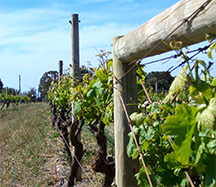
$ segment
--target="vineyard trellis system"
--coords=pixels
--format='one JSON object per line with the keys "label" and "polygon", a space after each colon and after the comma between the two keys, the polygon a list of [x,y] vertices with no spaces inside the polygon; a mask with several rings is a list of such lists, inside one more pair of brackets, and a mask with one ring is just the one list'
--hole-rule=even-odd
{"label": "vineyard trellis system", "polygon": [[[216,49],[216,22],[214,15],[216,1],[212,0],[203,1],[187,0],[182,0],[127,35],[122,37],[115,37],[113,41],[113,66],[112,60],[108,59],[109,52],[101,50],[99,56],[102,64],[97,68],[91,68],[82,78],[82,82],[79,82],[80,77],[76,78],[69,74],[63,75],[58,83],[53,83],[48,95],[51,101],[53,116],[53,124],[57,123],[58,130],[65,144],[69,159],[72,163],[68,186],[73,186],[77,171],[84,153],[82,142],[78,137],[85,124],[96,138],[99,148],[92,166],[94,170],[105,174],[103,186],[111,186],[114,178],[118,187],[130,186],[208,186],[214,186],[216,182],[214,166],[216,155],[216,142],[215,138],[216,132],[216,78],[211,76],[209,71],[213,63],[209,63],[193,58],[203,50],[208,50],[207,55],[212,60],[212,51]],[[180,73],[173,82],[166,97],[151,101],[151,96],[145,86],[145,76],[143,70],[142,58],[159,54],[173,49],[177,53],[174,57],[181,57],[183,61],[174,67],[170,68],[170,72],[185,64]],[[115,157],[107,155],[107,145],[105,133],[105,128],[113,122],[114,116]],[[207,40],[211,41],[208,46],[192,51],[185,51],[183,47],[203,41],[207,32]],[[74,146],[74,155],[72,160],[68,136],[70,134],[70,143]],[[73,113],[77,115],[71,118],[71,107],[73,103]],[[193,56],[188,55],[195,51]],[[148,106],[144,103],[148,100]],[[155,63],[154,60],[148,63]]]}

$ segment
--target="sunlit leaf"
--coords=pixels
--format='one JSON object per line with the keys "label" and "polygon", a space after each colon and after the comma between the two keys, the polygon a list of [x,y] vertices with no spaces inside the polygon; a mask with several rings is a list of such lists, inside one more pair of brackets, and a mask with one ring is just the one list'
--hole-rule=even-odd
{"label": "sunlit leaf", "polygon": [[135,122],[136,125],[139,126],[143,123],[143,119],[144,119],[143,115],[144,114],[135,112],[130,115],[130,119],[134,122]]}
{"label": "sunlit leaf", "polygon": [[178,92],[183,90],[185,86],[187,79],[187,75],[185,74],[188,68],[188,66],[185,66],[181,71],[179,75],[175,78],[170,87],[169,92],[170,94],[174,94]]}
{"label": "sunlit leaf", "polygon": [[207,52],[208,57],[211,59],[213,59],[212,55],[212,51],[215,50],[216,53],[216,42],[214,42],[210,47],[208,51]]}
{"label": "sunlit leaf", "polygon": [[172,116],[168,116],[165,123],[163,124],[162,128],[165,133],[169,135],[173,135],[176,136],[176,137],[172,145],[177,160],[183,164],[183,165],[188,164],[189,164],[189,159],[191,151],[191,143],[194,130],[196,123],[195,117],[196,113],[196,108],[192,106],[193,107],[189,107],[187,104],[183,104],[176,107],[176,114]]}
{"label": "sunlit leaf", "polygon": [[[137,157],[139,154],[136,146],[134,142],[132,133],[131,132],[128,134],[130,138],[129,142],[127,146],[127,152],[128,156],[133,158],[133,159],[137,158]],[[138,128],[134,126],[133,127],[133,128],[135,135],[138,131]]]}
{"label": "sunlit leaf", "polygon": [[201,111],[199,111],[196,117],[196,119],[199,125],[200,125],[207,128],[213,129],[215,124],[216,112],[216,98],[212,98],[209,103],[209,104],[206,108]]}

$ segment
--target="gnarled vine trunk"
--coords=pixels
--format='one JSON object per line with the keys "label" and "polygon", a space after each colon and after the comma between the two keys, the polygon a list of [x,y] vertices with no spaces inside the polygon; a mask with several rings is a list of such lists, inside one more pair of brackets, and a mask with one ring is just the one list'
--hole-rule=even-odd
{"label": "gnarled vine trunk", "polygon": [[72,157],[70,149],[68,130],[68,128],[70,125],[65,115],[66,113],[66,111],[62,110],[60,112],[60,116],[57,117],[57,124],[58,130],[63,141],[65,146],[65,150],[67,155],[68,160],[71,162],[72,162]]}
{"label": "gnarled vine trunk", "polygon": [[84,123],[84,121],[83,119],[79,125],[79,120],[76,118],[74,122],[71,127],[70,132],[70,138],[72,146],[74,146],[74,157],[71,165],[71,169],[69,178],[68,187],[73,187],[74,185],[74,181],[76,177],[79,166],[80,160],[81,162],[82,157],[84,154],[83,148],[83,144],[79,141],[78,136],[80,134],[82,127]]}
{"label": "gnarled vine trunk", "polygon": [[105,175],[103,183],[103,185],[101,186],[106,187],[111,186],[112,183],[115,176],[115,163],[112,157],[107,158],[107,146],[106,137],[104,133],[105,124],[100,120],[99,123],[99,127],[98,129],[95,123],[94,124],[89,126],[89,130],[95,135],[99,147],[98,152],[92,164],[92,167],[94,171],[104,173]]}

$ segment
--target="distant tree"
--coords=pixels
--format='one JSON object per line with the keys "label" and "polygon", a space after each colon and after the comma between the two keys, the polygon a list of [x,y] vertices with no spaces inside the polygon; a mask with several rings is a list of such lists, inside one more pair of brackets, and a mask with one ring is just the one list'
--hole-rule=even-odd
{"label": "distant tree", "polygon": [[31,98],[31,101],[34,102],[36,101],[36,96],[37,92],[35,88],[30,88],[30,92],[29,90],[27,95]]}
{"label": "distant tree", "polygon": [[17,89],[5,87],[5,88],[2,89],[2,93],[10,95],[17,95],[19,92]]}
{"label": "distant tree", "polygon": [[51,84],[52,81],[54,80],[58,80],[58,72],[56,71],[49,71],[45,73],[44,73],[40,80],[40,82],[38,90],[40,92],[40,96],[41,100],[47,100],[47,93]]}
{"label": "distant tree", "polygon": [[147,87],[153,87],[154,92],[155,90],[155,85],[157,82],[157,85],[158,91],[167,90],[169,90],[169,88],[171,84],[174,79],[175,78],[170,75],[170,72],[163,71],[161,72],[152,72],[147,74],[145,79],[145,83]]}
{"label": "distant tree", "polygon": [[0,93],[2,93],[3,85],[3,83],[0,78]]}

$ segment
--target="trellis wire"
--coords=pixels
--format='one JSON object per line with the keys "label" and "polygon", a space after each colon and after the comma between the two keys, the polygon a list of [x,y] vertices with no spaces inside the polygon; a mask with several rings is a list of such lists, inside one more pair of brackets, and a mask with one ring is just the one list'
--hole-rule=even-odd
{"label": "trellis wire", "polygon": [[[203,51],[209,48],[211,46],[209,45],[207,46],[206,46],[202,48],[197,48],[199,49],[192,51],[195,52],[197,51],[198,52],[194,54],[194,55],[187,59],[189,60],[193,59],[193,58]],[[170,69],[166,71],[169,71],[170,73],[175,70],[179,67],[186,63],[186,61],[183,61],[183,62],[174,68],[173,67],[169,68]]]}
{"label": "trellis wire", "polygon": [[[212,44],[208,45],[204,47],[189,51],[187,51],[187,55],[188,54],[196,52],[198,52],[188,58],[188,62],[189,60],[193,60],[194,57],[198,55],[202,52],[207,50],[211,45]],[[147,62],[148,63],[140,64],[139,67],[140,67],[151,64],[162,61],[167,60],[169,60],[173,58],[176,58],[182,55],[183,54],[178,53],[180,54],[172,55],[171,56],[156,60]],[[186,63],[186,61],[184,61],[182,62],[175,67],[171,66],[168,70],[165,71],[170,73],[174,71],[178,68]],[[145,92],[146,94],[146,91],[142,84],[144,83],[141,83],[141,84],[143,88],[143,89]],[[139,76],[138,73],[137,76]],[[145,95],[147,95],[148,98],[148,94]],[[149,98],[148,99],[149,101]]]}
{"label": "trellis wire", "polygon": [[[179,57],[183,54],[178,53],[180,54],[172,55],[168,57],[163,58],[151,61],[141,64],[141,61],[139,65],[140,66],[144,66],[158,62],[164,61],[165,60],[169,61],[170,59]],[[211,46],[209,45],[206,46],[202,48],[199,48],[194,50],[188,51],[187,54],[193,53],[195,52],[199,52],[195,54],[197,55],[201,52],[205,51],[206,50]]]}

